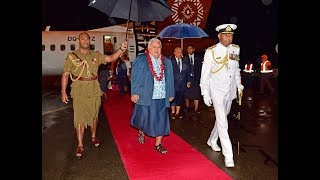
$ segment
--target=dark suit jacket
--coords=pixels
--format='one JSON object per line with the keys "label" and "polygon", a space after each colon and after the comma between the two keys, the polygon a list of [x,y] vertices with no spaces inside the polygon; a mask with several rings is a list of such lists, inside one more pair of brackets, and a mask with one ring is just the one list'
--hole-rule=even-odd
{"label": "dark suit jacket", "polygon": [[[131,78],[131,94],[134,95],[139,95],[139,101],[136,103],[140,105],[150,106],[151,104],[152,97],[153,93],[154,82],[154,78],[152,75],[148,65],[145,53],[144,53],[137,56],[132,65]],[[169,97],[174,97],[174,87],[173,70],[172,65],[169,58],[168,58],[164,56],[165,68],[164,73],[165,71],[165,81],[166,95],[165,99],[166,103],[166,107],[170,107],[170,104]]]}
{"label": "dark suit jacket", "polygon": [[198,86],[200,83],[201,72],[202,66],[202,57],[199,55],[195,53],[194,54],[194,64],[192,67],[191,61],[188,54],[183,57],[184,61],[185,61],[189,64],[190,68],[190,73],[192,73],[195,75],[192,78],[193,82],[194,81],[193,83],[196,83]]}
{"label": "dark suit jacket", "polygon": [[173,68],[174,80],[174,85],[175,91],[185,91],[185,90],[187,87],[187,82],[189,82],[191,81],[190,70],[190,66],[187,62],[182,59],[182,68],[181,73],[175,57],[174,55],[171,59],[172,64]]}

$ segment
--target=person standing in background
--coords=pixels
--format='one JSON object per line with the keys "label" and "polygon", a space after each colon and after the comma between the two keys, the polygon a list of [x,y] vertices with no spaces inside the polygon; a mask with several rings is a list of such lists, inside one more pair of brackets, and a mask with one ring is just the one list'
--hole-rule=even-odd
{"label": "person standing in background", "polygon": [[[107,94],[108,86],[110,78],[110,69],[111,63],[105,63],[101,64],[98,68],[98,80],[100,84],[100,87],[103,93],[102,97],[102,101],[103,100],[107,99]],[[112,55],[112,53],[106,53],[106,55]]]}
{"label": "person standing in background", "polygon": [[116,79],[119,86],[119,93],[121,96],[125,95],[126,91],[125,92],[125,87],[127,87],[128,80],[127,71],[128,73],[127,65],[126,61],[128,61],[128,56],[125,54],[123,54],[119,59],[117,64],[115,72],[116,76]]}
{"label": "person standing in background", "polygon": [[191,87],[187,89],[186,88],[185,97],[186,108],[185,110],[187,113],[190,109],[190,103],[189,105],[190,100],[193,100],[194,108],[192,112],[196,114],[200,114],[199,107],[199,101],[201,98],[201,92],[199,84],[200,84],[201,71],[202,67],[202,57],[195,53],[195,49],[193,45],[188,45],[187,50],[188,54],[182,58],[187,62],[189,63],[191,80]]}
{"label": "person standing in background", "polygon": [[182,113],[180,113],[180,110],[182,105],[184,101],[184,95],[187,88],[190,88],[191,84],[190,68],[190,64],[182,58],[182,50],[179,46],[174,49],[174,55],[171,59],[173,68],[174,79],[175,97],[171,103],[171,118],[174,119],[178,119],[176,118],[182,119],[183,117]]}
{"label": "person standing in background", "polygon": [[245,83],[246,83],[245,85],[249,87],[252,87],[253,83],[253,78],[254,66],[251,60],[248,60],[244,67],[243,72],[244,70]]}
{"label": "person standing in background", "polygon": [[274,89],[270,80],[272,75],[273,70],[272,69],[272,65],[270,61],[269,62],[268,57],[266,54],[262,54],[264,55],[261,55],[261,63],[260,74],[261,72],[260,81],[260,91],[257,93],[264,94],[264,89],[266,83],[271,94],[274,94]]}

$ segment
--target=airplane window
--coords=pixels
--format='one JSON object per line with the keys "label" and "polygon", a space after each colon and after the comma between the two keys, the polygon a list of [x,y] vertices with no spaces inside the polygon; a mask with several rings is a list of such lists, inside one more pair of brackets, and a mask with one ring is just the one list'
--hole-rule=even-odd
{"label": "airplane window", "polygon": [[45,45],[42,44],[42,51],[45,51]]}
{"label": "airplane window", "polygon": [[70,47],[70,48],[72,51],[75,50],[75,44],[71,44]]}
{"label": "airplane window", "polygon": [[90,50],[95,50],[95,45],[94,44],[90,44]]}
{"label": "airplane window", "polygon": [[52,51],[56,50],[55,49],[55,45],[54,44],[50,45],[51,52]]}
{"label": "airplane window", "polygon": [[65,45],[63,44],[61,45],[60,46],[60,50],[63,51],[65,50]]}

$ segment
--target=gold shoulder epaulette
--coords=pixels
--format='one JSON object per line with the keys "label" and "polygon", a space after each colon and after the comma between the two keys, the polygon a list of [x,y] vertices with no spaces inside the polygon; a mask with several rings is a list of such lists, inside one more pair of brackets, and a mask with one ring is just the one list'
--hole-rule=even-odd
{"label": "gold shoulder epaulette", "polygon": [[208,48],[209,49],[215,48],[216,46],[216,44]]}
{"label": "gold shoulder epaulette", "polygon": [[239,48],[239,46],[235,44],[232,44],[233,47],[235,47]]}
{"label": "gold shoulder epaulette", "polygon": [[73,60],[71,59],[72,55],[72,52],[69,52],[65,60],[69,60],[67,59]]}

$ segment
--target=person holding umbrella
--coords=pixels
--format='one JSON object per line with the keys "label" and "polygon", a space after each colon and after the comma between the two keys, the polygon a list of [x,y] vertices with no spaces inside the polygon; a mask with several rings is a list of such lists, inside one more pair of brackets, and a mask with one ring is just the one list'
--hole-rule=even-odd
{"label": "person holding umbrella", "polygon": [[238,45],[232,44],[234,31],[238,27],[234,24],[222,24],[217,27],[219,43],[208,48],[205,53],[204,58],[204,62],[202,68],[200,81],[201,93],[203,95],[204,103],[208,106],[214,105],[216,120],[207,143],[214,151],[221,151],[221,149],[217,143],[219,137],[222,147],[222,153],[225,158],[225,167],[234,167],[233,153],[232,146],[228,133],[228,124],[227,115],[229,114],[232,102],[237,96],[237,89],[240,96],[244,88],[241,82],[241,78],[239,66],[239,59],[240,48]]}
{"label": "person holding umbrella", "polygon": [[155,142],[154,149],[158,152],[166,155],[167,151],[162,144],[163,136],[170,134],[170,126],[168,110],[170,106],[170,101],[172,101],[174,97],[174,80],[172,63],[170,59],[161,54],[162,45],[160,40],[156,38],[152,38],[149,42],[148,47],[144,53],[137,56],[132,65],[131,78],[131,99],[135,104],[133,113],[130,121],[131,125],[139,130],[138,137],[138,142],[143,145],[145,141],[145,134],[152,137],[155,137]]}
{"label": "person holding umbrella", "polygon": [[91,139],[92,143],[95,147],[99,147],[99,142],[96,136],[96,131],[98,120],[98,115],[101,103],[101,97],[103,93],[101,90],[98,80],[98,68],[101,64],[115,61],[127,48],[127,42],[123,42],[118,50],[111,55],[105,55],[96,51],[90,50],[90,37],[87,32],[83,32],[78,35],[79,49],[69,53],[66,58],[63,73],[61,79],[61,100],[66,104],[68,103],[69,99],[66,92],[69,76],[72,81],[70,94],[73,100],[74,120],[74,127],[76,130],[78,144],[75,155],[79,158],[82,157],[84,151],[83,142],[84,131],[89,125],[91,128]]}

